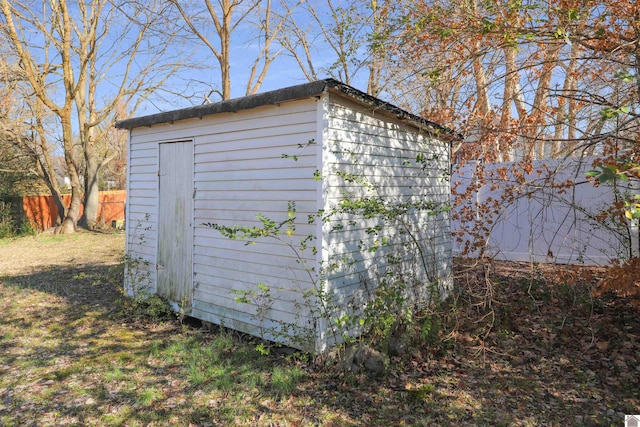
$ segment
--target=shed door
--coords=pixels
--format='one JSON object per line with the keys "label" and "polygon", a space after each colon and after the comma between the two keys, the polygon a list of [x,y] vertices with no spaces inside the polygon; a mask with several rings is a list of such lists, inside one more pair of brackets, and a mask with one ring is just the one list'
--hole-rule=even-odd
{"label": "shed door", "polygon": [[158,271],[157,294],[171,301],[189,307],[191,303],[192,291],[192,265],[193,235],[192,229],[193,215],[193,141],[184,142],[160,143],[159,158],[159,211],[158,224],[159,230],[158,253]]}

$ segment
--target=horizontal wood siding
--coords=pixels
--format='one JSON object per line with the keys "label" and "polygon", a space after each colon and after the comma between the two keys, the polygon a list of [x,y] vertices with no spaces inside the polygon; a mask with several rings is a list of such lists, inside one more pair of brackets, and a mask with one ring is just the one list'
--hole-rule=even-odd
{"label": "horizontal wood siding", "polygon": [[[194,275],[195,281],[193,314],[200,318],[273,340],[308,349],[309,344],[296,342],[295,335],[311,335],[313,328],[310,310],[302,294],[313,285],[306,269],[315,267],[315,257],[310,253],[303,253],[301,260],[287,243],[295,247],[300,239],[315,231],[307,222],[307,216],[317,211],[316,185],[313,177],[316,169],[315,148],[303,148],[316,135],[316,101],[311,99],[234,113],[217,115],[203,119],[196,129],[190,128],[195,140],[194,261]],[[279,239],[265,237],[252,244],[227,238],[204,224],[211,223],[227,226],[261,226],[256,215],[263,214],[278,223],[287,219],[288,201],[296,202],[297,217],[295,233],[288,237],[285,229]],[[283,329],[283,324],[293,325],[304,332]],[[258,288],[258,282],[267,287],[269,296]],[[243,295],[248,302],[238,302]],[[284,156],[297,156],[297,160]]]}
{"label": "horizontal wood siding", "polygon": [[[317,260],[310,250],[298,257],[289,245],[296,247],[300,239],[315,232],[315,227],[307,223],[307,216],[318,211],[317,185],[313,175],[317,168],[316,148],[307,144],[316,137],[316,100],[311,99],[255,109],[132,129],[131,134],[129,185],[131,199],[129,207],[129,254],[144,261],[134,269],[138,276],[148,276],[152,292],[155,288],[155,269],[157,245],[158,193],[157,163],[159,142],[194,140],[193,266],[194,278],[193,301],[190,314],[196,317],[301,348],[313,350],[315,332],[310,308],[303,294],[313,285],[308,269],[317,269]],[[288,201],[295,201],[297,213],[296,230],[290,237],[284,229],[280,240],[264,238],[254,244],[229,239],[204,224],[213,223],[222,225],[259,226],[257,214],[263,214],[277,222],[287,219]],[[270,288],[268,300],[259,292],[258,282]],[[243,291],[250,303],[237,302]],[[290,324],[291,328],[283,328],[283,324]]]}
{"label": "horizontal wood siding", "polygon": [[[366,110],[352,103],[333,98],[328,111],[329,117],[323,156],[324,209],[327,217],[323,230],[324,261],[330,290],[343,309],[335,315],[339,316],[349,312],[350,308],[361,309],[369,301],[381,280],[404,281],[409,287],[408,297],[415,299],[427,299],[430,282],[439,281],[439,286],[449,286],[451,282],[451,238],[448,212],[439,211],[449,203],[449,145],[396,120]],[[358,213],[329,214],[344,201],[353,201],[364,197],[377,198],[389,205],[406,202],[431,201],[438,209],[414,211],[402,216],[403,222],[382,220],[377,217],[367,218]],[[413,238],[418,239],[419,247],[414,243]]]}
{"label": "horizontal wood siding", "polygon": [[125,285],[130,293],[154,293],[156,288],[157,239],[158,185],[157,177],[158,165],[158,141],[149,142],[145,134],[148,129],[141,129],[133,129],[130,133],[129,158],[127,173],[128,179],[126,233],[127,231],[127,267],[125,277]]}

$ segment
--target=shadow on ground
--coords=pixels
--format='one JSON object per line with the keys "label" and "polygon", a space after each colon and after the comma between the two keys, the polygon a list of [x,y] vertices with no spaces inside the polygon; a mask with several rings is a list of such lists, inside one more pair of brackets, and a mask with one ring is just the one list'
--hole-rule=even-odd
{"label": "shadow on ground", "polygon": [[120,264],[116,265],[94,264],[83,264],[72,267],[64,266],[48,267],[30,274],[10,276],[3,279],[5,284],[21,288],[44,292],[63,298],[77,308],[89,309],[96,306],[109,310],[114,309],[114,304],[122,294],[122,272],[124,267]]}

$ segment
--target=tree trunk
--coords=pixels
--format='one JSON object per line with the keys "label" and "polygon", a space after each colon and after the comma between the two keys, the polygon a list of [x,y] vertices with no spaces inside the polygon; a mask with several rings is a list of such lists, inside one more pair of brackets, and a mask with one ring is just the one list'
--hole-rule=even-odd
{"label": "tree trunk", "polygon": [[80,211],[82,203],[82,188],[78,171],[75,160],[73,156],[73,138],[71,122],[71,104],[67,99],[67,105],[65,109],[61,111],[60,116],[62,120],[63,142],[65,150],[65,160],[71,183],[71,199],[70,206],[66,213],[61,225],[56,228],[55,234],[63,234],[75,232],[77,226],[77,222],[80,216]]}
{"label": "tree trunk", "polygon": [[36,129],[40,137],[40,145],[41,155],[35,155],[36,151],[33,151],[32,157],[38,171],[38,175],[41,176],[44,182],[53,198],[57,208],[58,216],[56,220],[56,225],[61,225],[65,217],[67,208],[64,204],[62,198],[62,194],[57,181],[55,169],[51,154],[46,143],[46,135],[44,127],[42,126],[41,115],[37,119],[37,124]]}
{"label": "tree trunk", "polygon": [[90,230],[95,229],[97,224],[97,218],[99,207],[99,190],[98,179],[99,165],[95,158],[86,158],[85,186],[84,203],[84,211],[81,224]]}
{"label": "tree trunk", "polygon": [[66,213],[66,215],[60,225],[56,227],[55,234],[67,234],[75,232],[77,227],[77,218],[79,217],[82,199],[81,190],[78,179],[77,185],[73,186],[73,178],[72,181],[72,193],[70,206]]}
{"label": "tree trunk", "polygon": [[224,0],[221,2],[223,13],[223,24],[221,31],[219,29],[219,34],[221,46],[221,60],[220,64],[222,84],[222,96],[223,100],[231,99],[231,74],[230,67],[231,33],[233,29],[231,22],[232,16],[237,3]]}
{"label": "tree trunk", "polygon": [[56,225],[61,225],[66,215],[66,211],[67,209],[63,202],[62,195],[58,188],[54,188],[49,182],[45,180],[45,183],[49,189],[52,196],[57,209],[58,215],[56,221]]}

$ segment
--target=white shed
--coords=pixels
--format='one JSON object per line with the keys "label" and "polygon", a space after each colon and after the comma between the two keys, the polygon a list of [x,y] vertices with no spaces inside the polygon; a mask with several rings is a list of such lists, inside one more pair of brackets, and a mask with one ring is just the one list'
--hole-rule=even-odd
{"label": "white shed", "polygon": [[[393,287],[404,295],[400,305],[424,303],[451,284],[451,237],[448,211],[451,131],[332,79],[327,79],[251,96],[120,121],[116,127],[129,130],[128,191],[126,215],[128,264],[125,285],[130,292],[151,292],[164,297],[186,315],[299,348],[319,353],[341,339],[344,332],[358,333],[360,321],[379,286]],[[226,237],[219,231],[220,227],[261,227],[271,219],[280,230],[250,242]]]}

